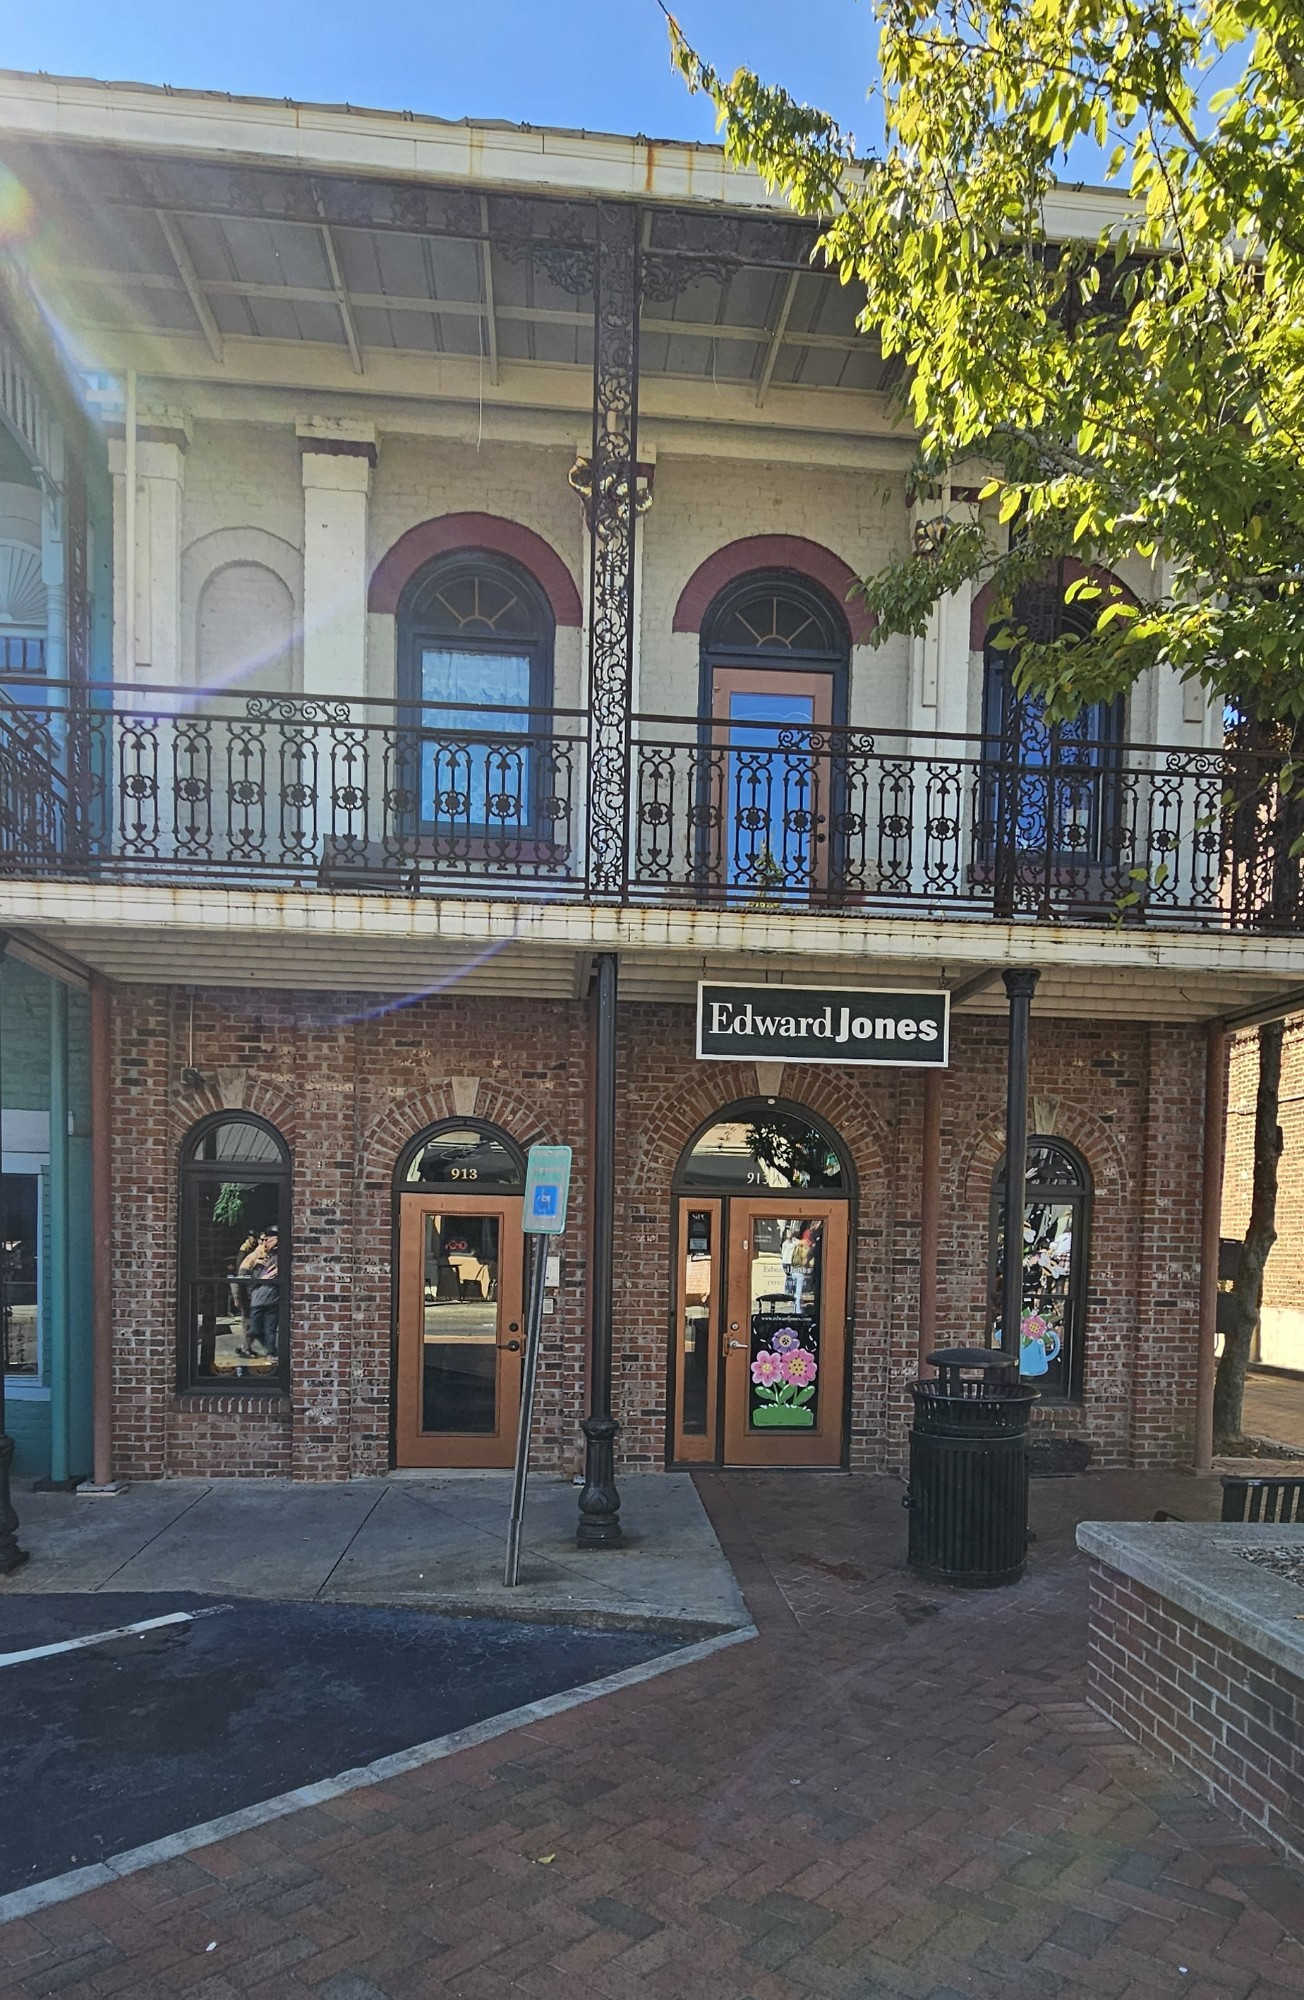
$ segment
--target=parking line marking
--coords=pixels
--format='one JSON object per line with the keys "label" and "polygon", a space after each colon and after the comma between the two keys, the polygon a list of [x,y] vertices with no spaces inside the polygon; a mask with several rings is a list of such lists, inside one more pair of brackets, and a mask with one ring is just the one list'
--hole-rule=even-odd
{"label": "parking line marking", "polygon": [[759,1636],[751,1620],[740,1626],[496,1716],[473,1725],[279,1795],[0,1896],[0,1926],[154,1866],[362,1788],[400,1776],[468,1748],[705,1659],[720,1651]]}
{"label": "parking line marking", "polygon": [[24,1650],[0,1654],[0,1669],[103,1644],[123,1638],[183,1623],[193,1622],[195,1613],[179,1611],[157,1617],[128,1624],[97,1633],[85,1635]]}

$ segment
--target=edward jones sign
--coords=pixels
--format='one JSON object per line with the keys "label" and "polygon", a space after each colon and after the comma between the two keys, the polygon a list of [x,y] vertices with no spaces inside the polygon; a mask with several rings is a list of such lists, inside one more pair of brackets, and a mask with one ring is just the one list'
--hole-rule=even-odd
{"label": "edward jones sign", "polygon": [[943,991],[913,992],[769,985],[747,986],[699,982],[697,1057],[708,1060],[752,1059],[850,1065],[946,1067],[948,1063],[949,995]]}

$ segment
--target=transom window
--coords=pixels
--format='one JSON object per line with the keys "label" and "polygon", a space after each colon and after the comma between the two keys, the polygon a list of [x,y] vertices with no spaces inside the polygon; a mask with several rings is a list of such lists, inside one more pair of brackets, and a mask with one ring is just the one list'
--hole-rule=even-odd
{"label": "transom window", "polygon": [[773,665],[788,657],[799,658],[805,666],[820,661],[832,668],[845,663],[849,644],[844,620],[816,586],[792,571],[745,576],[719,595],[702,624],[703,644],[707,655],[762,655]]}
{"label": "transom window", "polygon": [[521,1149],[507,1135],[483,1121],[467,1120],[444,1123],[422,1134],[408,1146],[400,1163],[398,1182],[401,1191],[489,1192],[523,1192],[526,1167]]}
{"label": "transom window", "polygon": [[179,1378],[182,1389],[230,1386],[281,1388],[288,1382],[290,1158],[283,1139],[269,1123],[248,1113],[218,1114],[198,1123],[184,1141],[181,1154],[179,1312]]}
{"label": "transom window", "polygon": [[[1023,1254],[1023,1284],[1020,1359],[1021,1373],[1035,1384],[1044,1399],[1066,1401],[1081,1396],[1083,1329],[1088,1268],[1091,1183],[1087,1164],[1075,1150],[1059,1139],[1037,1136],[1028,1138]],[[1003,1203],[1006,1169],[1002,1160],[992,1180],[990,1290],[995,1338],[999,1340],[999,1313],[1004,1255]]]}
{"label": "transom window", "polygon": [[699,1133],[681,1159],[676,1181],[679,1188],[744,1193],[780,1192],[792,1189],[842,1193],[850,1191],[849,1176],[836,1139],[806,1112],[758,1098],[728,1108]]}

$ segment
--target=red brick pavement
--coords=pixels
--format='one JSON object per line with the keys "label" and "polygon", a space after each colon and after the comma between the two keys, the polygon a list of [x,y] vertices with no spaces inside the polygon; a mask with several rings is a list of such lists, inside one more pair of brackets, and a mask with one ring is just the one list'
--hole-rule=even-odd
{"label": "red brick pavement", "polygon": [[1035,1488],[1038,1539],[1026,1582],[1010,1592],[955,1594],[918,1585],[901,1564],[904,1525],[894,1482],[833,1476],[731,1474],[699,1482],[761,1626],[760,1639],[387,1783],[209,1848],[0,1929],[0,1995],[90,2000],[407,2000],[426,1994],[476,2000],[1022,2000],[1297,2000],[1304,1990],[1304,1888],[1299,1878],[1111,1731],[1083,1705],[1085,1566],[1073,1553],[1071,1527],[1079,1512],[1142,1519],[1162,1505],[1190,1515],[1213,1507],[1207,1488],[1116,1476]]}

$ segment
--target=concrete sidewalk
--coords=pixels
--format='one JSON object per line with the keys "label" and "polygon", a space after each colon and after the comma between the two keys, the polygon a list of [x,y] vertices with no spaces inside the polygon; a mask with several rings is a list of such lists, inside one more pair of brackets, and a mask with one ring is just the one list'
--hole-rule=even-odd
{"label": "concrete sidewalk", "polygon": [[306,1485],[277,1482],[168,1482],[137,1485],[115,1498],[89,1499],[62,1493],[19,1493],[20,1539],[32,1560],[0,1587],[0,1606],[11,1592],[179,1591],[264,1599],[419,1605],[434,1611],[622,1626],[653,1625],[697,1636],[747,1623],[744,1600],[688,1475],[631,1479],[622,1488],[625,1548],[581,1554],[574,1545],[578,1493],[571,1484],[538,1478],[528,1490],[520,1585],[508,1591],[502,1581],[511,1487],[510,1474]]}

